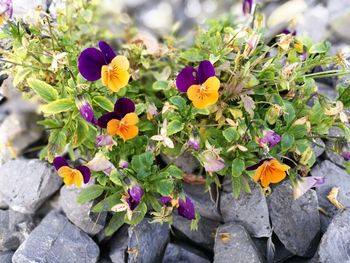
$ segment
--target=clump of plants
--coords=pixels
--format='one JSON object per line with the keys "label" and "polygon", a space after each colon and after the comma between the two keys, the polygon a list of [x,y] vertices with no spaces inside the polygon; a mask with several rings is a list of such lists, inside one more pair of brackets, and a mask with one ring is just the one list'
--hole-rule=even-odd
{"label": "clump of plants", "polygon": [[[107,235],[111,235],[123,224],[138,224],[148,212],[156,222],[171,222],[174,212],[192,221],[195,228],[199,217],[192,202],[183,189],[183,181],[202,182],[208,187],[213,184],[220,187],[225,176],[232,182],[232,193],[237,199],[242,191],[250,192],[251,182],[258,183],[267,195],[271,186],[289,177],[297,198],[312,187],[323,183],[324,178],[307,176],[315,160],[313,148],[317,138],[328,138],[329,129],[335,126],[344,130],[344,136],[335,138],[335,150],[349,160],[347,146],[350,136],[345,108],[350,106],[350,90],[346,81],[336,87],[339,95],[335,102],[317,92],[316,78],[347,75],[347,62],[343,54],[328,55],[330,46],[328,42],[314,43],[311,39],[286,31],[273,35],[264,25],[264,15],[257,9],[250,15],[251,1],[245,1],[246,21],[236,25],[231,17],[209,21],[206,28],[197,28],[192,46],[185,46],[176,32],[157,40],[138,36],[135,28],[116,22],[122,33],[119,37],[95,23],[101,15],[97,2],[75,1],[54,18],[38,9],[32,22],[7,19],[0,36],[8,42],[9,49],[3,50],[1,60],[6,66],[5,72],[13,78],[13,83],[26,97],[39,103],[44,118],[39,123],[44,126],[48,136],[47,144],[40,151],[40,158],[52,163],[67,186],[84,187],[76,201],[81,203],[93,200],[97,203],[92,210],[97,213],[108,211],[114,214],[106,228]],[[173,164],[180,157],[199,166],[195,175],[185,174],[181,168]],[[320,72],[313,71],[318,66],[333,69]]]}

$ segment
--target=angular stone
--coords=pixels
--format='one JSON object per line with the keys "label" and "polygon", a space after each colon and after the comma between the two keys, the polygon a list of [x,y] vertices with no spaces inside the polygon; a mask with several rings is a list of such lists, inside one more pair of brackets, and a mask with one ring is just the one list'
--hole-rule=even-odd
{"label": "angular stone", "polygon": [[183,183],[183,188],[185,192],[191,199],[197,212],[203,217],[216,221],[221,221],[222,219],[215,204],[210,197],[209,192],[205,192],[205,187],[200,185],[192,185],[185,183]]}
{"label": "angular stone", "polygon": [[316,194],[317,192],[319,207],[326,213],[321,213],[321,220],[322,232],[325,232],[331,220],[340,210],[327,200],[327,196],[333,187],[339,187],[339,190],[337,198],[338,201],[347,208],[350,207],[350,178],[346,171],[342,169],[333,163],[325,159],[321,164],[315,166],[311,171],[311,176],[325,176],[325,183],[322,185],[316,188]]}
{"label": "angular stone", "polygon": [[0,167],[0,192],[4,200],[9,206],[13,210],[23,213],[33,213],[54,193],[58,190],[62,183],[62,179],[57,175],[53,167],[47,163],[36,159],[28,160],[24,159],[10,160]]}
{"label": "angular stone", "polygon": [[232,187],[225,187],[221,193],[220,204],[220,210],[222,214],[223,220],[225,223],[232,222],[238,222],[243,225],[252,236],[257,237],[267,237],[271,235],[271,229],[269,219],[269,215],[268,208],[265,197],[260,187],[256,183],[251,183],[251,193],[241,193],[240,197],[236,200],[232,195]]}
{"label": "angular stone", "polygon": [[3,263],[12,263],[12,258],[14,253],[13,251],[10,251],[6,252],[0,252],[0,262]]}
{"label": "angular stone", "polygon": [[127,226],[123,226],[117,233],[115,233],[109,243],[110,245],[109,257],[113,263],[125,263],[127,254],[128,242],[129,238],[128,237],[128,228]]}
{"label": "angular stone", "polygon": [[315,141],[316,142],[312,144],[311,147],[314,152],[315,158],[318,158],[319,157],[324,153],[325,149],[325,144],[320,138],[316,138]]}
{"label": "angular stone", "polygon": [[37,262],[58,263],[63,262],[67,263],[86,262],[92,263],[97,262],[99,255],[99,248],[89,236],[81,230],[69,222],[67,218],[61,214],[55,211],[53,211],[46,216],[41,222],[32,232],[25,242],[23,242],[13,256],[13,263],[24,263]]}
{"label": "angular stone", "polygon": [[185,248],[179,245],[171,243],[169,243],[166,248],[162,263],[211,263],[209,262],[211,261],[204,257],[198,255],[192,251]]}
{"label": "angular stone", "polygon": [[350,231],[349,233],[350,225],[350,210],[346,209],[340,213],[333,219],[326,232],[323,236],[317,253],[318,257],[318,262],[323,263],[331,263],[350,262],[350,251],[349,247],[350,241]]}
{"label": "angular stone", "polygon": [[337,40],[340,42],[345,42],[350,43],[350,37],[346,32],[348,29],[346,25],[350,24],[350,20],[349,16],[350,12],[349,2],[346,0],[343,0],[339,1],[328,1],[328,8],[331,15],[330,18],[329,25],[330,23],[330,28],[333,34],[339,38]]}
{"label": "angular stone", "polygon": [[267,198],[271,221],[274,231],[280,240],[288,250],[297,255],[302,256],[306,255],[309,251],[310,246],[312,246],[315,239],[317,239],[320,229],[320,219],[318,209],[318,205],[316,192],[314,190],[310,190],[298,199],[296,200],[293,199],[293,191],[288,180],[276,186],[273,190],[271,195]]}
{"label": "angular stone", "polygon": [[106,219],[107,213],[95,213],[91,212],[92,207],[94,206],[94,202],[87,202],[83,204],[79,204],[75,201],[81,190],[75,187],[71,187],[63,186],[60,191],[60,196],[59,201],[62,208],[64,212],[70,221],[90,235],[95,235],[101,231],[104,227]]}
{"label": "angular stone", "polygon": [[219,224],[218,222],[202,217],[200,219],[198,223],[198,230],[191,230],[191,221],[184,218],[174,213],[173,216],[173,226],[175,235],[183,236],[189,239],[198,245],[210,250],[213,250],[215,237],[216,229]]}
{"label": "angular stone", "polygon": [[164,253],[165,248],[169,240],[170,236],[169,229],[169,225],[165,223],[162,224],[158,223],[149,224],[150,218],[145,218],[140,224],[133,226],[129,227],[128,233],[129,233],[128,254],[128,263],[146,263],[161,262],[162,257]]}
{"label": "angular stone", "polygon": [[[337,165],[343,168],[345,168],[345,161],[343,157],[339,154],[335,152],[332,150],[334,147],[335,139],[331,139],[326,141],[326,148],[325,155],[327,159],[328,159]],[[344,133],[343,130],[338,127],[332,127],[329,131],[329,135],[333,137],[344,137]],[[349,124],[348,126],[347,124],[348,128],[350,128]]]}
{"label": "angular stone", "polygon": [[263,263],[262,257],[259,253],[248,233],[243,226],[236,223],[228,223],[218,227],[215,240],[214,255],[214,263],[247,263],[245,262],[254,263]]}

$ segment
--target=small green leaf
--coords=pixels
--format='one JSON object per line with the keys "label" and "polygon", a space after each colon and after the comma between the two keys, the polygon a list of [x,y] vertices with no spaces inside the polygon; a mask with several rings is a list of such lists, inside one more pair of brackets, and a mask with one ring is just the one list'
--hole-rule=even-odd
{"label": "small green leaf", "polygon": [[174,165],[169,165],[164,171],[168,173],[170,176],[175,178],[182,179],[184,173],[181,169]]}
{"label": "small green leaf", "polygon": [[232,176],[235,177],[240,177],[245,169],[245,164],[243,160],[239,158],[237,158],[232,161]]}
{"label": "small green leaf", "polygon": [[57,100],[58,96],[58,94],[57,90],[50,85],[43,81],[37,79],[29,78],[27,81],[30,88],[45,101],[47,102],[51,102]]}
{"label": "small green leaf", "polygon": [[174,96],[172,97],[168,100],[180,110],[184,109],[186,106],[186,100],[180,96]]}
{"label": "small green leaf", "polygon": [[329,51],[330,47],[330,43],[328,42],[320,42],[322,43],[317,43],[311,46],[309,50],[310,55],[311,54],[322,53],[327,53]]}
{"label": "small green leaf", "polygon": [[127,216],[124,217],[125,222],[132,225],[136,225],[140,223],[143,219],[145,215],[147,212],[147,207],[145,203],[143,202],[141,202],[133,211],[131,220],[128,220]]}
{"label": "small green leaf", "polygon": [[345,163],[345,167],[348,174],[350,175],[350,161],[346,161]]}
{"label": "small green leaf", "polygon": [[178,120],[174,120],[172,121],[168,124],[167,131],[167,135],[169,136],[177,133],[184,129],[184,123]]}
{"label": "small green leaf", "polygon": [[230,127],[226,129],[222,132],[223,134],[223,135],[228,142],[236,141],[239,137],[239,135],[235,128],[231,127]]}
{"label": "small green leaf", "polygon": [[77,147],[82,144],[87,137],[89,131],[89,127],[87,123],[84,119],[80,118],[77,119],[77,120],[75,132],[73,136],[73,141],[74,147]]}
{"label": "small green leaf", "polygon": [[63,112],[70,110],[74,107],[75,107],[74,101],[72,99],[64,98],[65,99],[61,99],[51,102],[50,103],[43,106],[42,106],[41,110],[46,114],[55,114]]}
{"label": "small green leaf", "polygon": [[47,149],[48,159],[49,162],[52,162],[55,156],[58,155],[62,154],[64,150],[67,143],[67,138],[65,130],[59,129],[55,129],[51,131],[50,134],[48,141],[48,145]]}
{"label": "small green leaf", "polygon": [[232,187],[233,191],[232,193],[235,199],[236,197],[236,200],[239,196],[241,191],[241,178],[239,177],[232,177]]}
{"label": "small green leaf", "polygon": [[111,173],[109,177],[110,181],[112,181],[115,185],[122,186],[122,184],[119,172],[115,169],[111,172]]}
{"label": "small green leaf", "polygon": [[16,86],[24,80],[32,71],[32,69],[27,67],[28,68],[22,68],[22,69],[17,71],[16,75],[14,77],[13,81],[13,85]]}
{"label": "small green leaf", "polygon": [[285,104],[284,106],[286,114],[284,115],[284,119],[288,125],[290,123],[295,119],[295,112],[294,108],[292,104],[288,102],[283,103]]}
{"label": "small green leaf", "polygon": [[143,154],[133,156],[131,163],[133,170],[137,172],[137,176],[140,178],[142,178],[146,177],[151,174],[151,169],[153,164],[154,158],[152,153],[150,152],[144,152],[146,153],[141,153]]}
{"label": "small green leaf", "polygon": [[104,189],[102,186],[98,185],[93,185],[89,187],[84,189],[83,189],[77,197],[76,201],[81,204],[95,199],[101,195],[103,193]]}
{"label": "small green leaf", "polygon": [[124,223],[124,219],[126,212],[118,212],[114,214],[113,215],[106,228],[105,227],[105,232],[106,236],[112,236]]}
{"label": "small green leaf", "polygon": [[97,212],[97,213],[101,212],[110,211],[112,207],[116,205],[118,203],[120,203],[121,195],[121,194],[122,193],[118,192],[114,194],[101,201],[95,205],[92,209],[92,212]]}
{"label": "small green leaf", "polygon": [[108,99],[102,96],[96,96],[93,98],[93,102],[97,104],[98,106],[107,111],[112,112],[114,108],[114,104]]}
{"label": "small green leaf", "polygon": [[294,142],[295,140],[293,135],[287,134],[283,134],[282,136],[281,143],[281,147],[283,152],[285,152],[289,150],[294,144]]}
{"label": "small green leaf", "polygon": [[154,82],[152,86],[152,89],[156,91],[160,91],[167,90],[168,88],[168,82],[163,80],[159,80],[159,81]]}
{"label": "small green leaf", "polygon": [[172,192],[174,188],[173,182],[170,180],[168,179],[158,180],[156,188],[158,193],[159,193],[163,196],[169,196]]}

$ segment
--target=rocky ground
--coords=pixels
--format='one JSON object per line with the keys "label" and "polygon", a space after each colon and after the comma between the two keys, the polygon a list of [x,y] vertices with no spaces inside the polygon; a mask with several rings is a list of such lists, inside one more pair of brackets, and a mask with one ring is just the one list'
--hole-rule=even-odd
{"label": "rocky ground", "polygon": [[[132,227],[124,226],[111,237],[106,237],[102,231],[110,215],[104,214],[97,215],[89,212],[93,204],[78,205],[74,200],[80,190],[66,187],[50,165],[37,159],[35,154],[27,150],[43,143],[43,131],[34,123],[38,118],[33,105],[23,102],[8,80],[1,81],[0,130],[0,263],[51,262],[101,262],[105,263],[140,262],[151,263],[156,262],[227,263],[232,262],[243,263],[266,262],[311,263],[350,262],[350,176],[345,172],[343,160],[331,151],[315,146],[314,150],[318,161],[310,173],[315,176],[326,176],[326,184],[308,192],[297,200],[293,199],[292,190],[288,181],[275,186],[270,196],[265,197],[257,186],[252,185],[252,193],[243,195],[237,200],[231,196],[230,181],[225,181],[223,189],[213,192],[211,196],[200,186],[185,185],[185,189],[202,217],[197,231],[190,231],[190,222],[174,214],[174,225],[149,224],[147,217],[140,225]],[[137,17],[140,26],[158,33],[169,28],[175,19],[181,19],[190,26],[194,23],[202,23],[203,14],[212,16],[225,10],[231,1],[158,1],[132,0],[121,6]],[[346,28],[349,24],[350,1],[306,1],[296,0],[293,7],[303,9],[304,13],[296,31],[301,34],[307,33],[317,40],[328,38],[335,46],[332,51],[349,49],[350,37]],[[19,7],[17,15],[34,5],[41,4],[53,12],[60,2],[53,0],[51,6],[45,0],[35,1],[14,1]],[[337,97],[334,88],[339,79],[328,79],[318,83],[320,91],[332,98]],[[346,209],[338,209],[325,198],[334,186],[339,187],[338,201],[344,205]],[[267,14],[272,15],[283,1],[264,1]],[[149,18],[162,14],[163,23],[159,25]],[[332,141],[319,140],[316,144],[332,146]],[[332,128],[332,136],[339,135],[342,131]],[[231,7],[233,13],[241,7]]]}

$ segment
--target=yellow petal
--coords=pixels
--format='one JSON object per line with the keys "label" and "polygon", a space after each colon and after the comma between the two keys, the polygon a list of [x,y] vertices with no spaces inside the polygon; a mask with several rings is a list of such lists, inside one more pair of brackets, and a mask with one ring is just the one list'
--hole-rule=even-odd
{"label": "yellow petal", "polygon": [[122,56],[116,56],[109,65],[104,65],[101,70],[101,77],[102,83],[115,92],[118,92],[119,90],[127,85],[130,77],[130,75],[127,70],[129,67],[129,63],[126,57]]}
{"label": "yellow petal", "polygon": [[74,169],[73,169],[68,166],[62,166],[57,172],[59,176],[64,178],[65,177],[71,175]]}
{"label": "yellow petal", "polygon": [[187,91],[187,94],[188,98],[192,101],[201,99],[200,98],[200,86],[198,85],[191,85]]}
{"label": "yellow petal", "polygon": [[107,124],[107,133],[112,136],[116,135],[118,131],[120,125],[120,121],[115,119],[110,120]]}
{"label": "yellow petal", "polygon": [[117,69],[125,71],[129,69],[129,63],[128,59],[124,56],[120,55],[117,55],[111,62],[112,65],[116,67],[117,67]]}
{"label": "yellow petal", "polygon": [[124,125],[134,125],[138,123],[139,119],[136,113],[132,112],[133,113],[129,113],[125,115],[121,121],[123,124]]}
{"label": "yellow petal", "polygon": [[130,125],[128,126],[121,126],[117,133],[124,141],[131,139],[137,136],[139,131],[138,127],[134,125]]}
{"label": "yellow petal", "polygon": [[273,160],[267,161],[269,162],[269,166],[273,167],[275,169],[282,171],[287,171],[291,168],[287,165],[283,164],[279,162],[275,159],[271,159]]}
{"label": "yellow petal", "polygon": [[278,170],[274,169],[269,169],[269,181],[272,183],[278,183],[282,181],[286,176],[286,175],[285,171]]}
{"label": "yellow petal", "polygon": [[209,78],[203,83],[203,86],[207,88],[205,89],[208,91],[218,91],[220,87],[220,82],[218,78],[214,76]]}
{"label": "yellow petal", "polygon": [[77,188],[80,188],[82,184],[83,180],[83,177],[81,173],[80,172],[76,172],[74,175],[74,182]]}
{"label": "yellow petal", "polygon": [[258,182],[260,180],[265,168],[265,165],[263,164],[257,168],[253,179],[254,179],[255,182]]}

